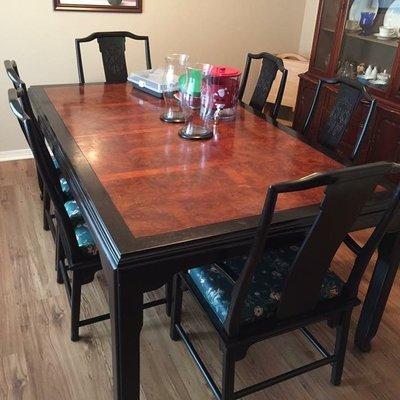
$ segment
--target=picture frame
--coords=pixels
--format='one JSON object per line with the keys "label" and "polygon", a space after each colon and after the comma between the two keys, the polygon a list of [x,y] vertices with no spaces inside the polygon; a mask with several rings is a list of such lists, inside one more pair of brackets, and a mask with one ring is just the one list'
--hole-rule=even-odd
{"label": "picture frame", "polygon": [[129,13],[142,13],[142,0],[53,0],[54,4],[54,11],[81,11],[104,12]]}

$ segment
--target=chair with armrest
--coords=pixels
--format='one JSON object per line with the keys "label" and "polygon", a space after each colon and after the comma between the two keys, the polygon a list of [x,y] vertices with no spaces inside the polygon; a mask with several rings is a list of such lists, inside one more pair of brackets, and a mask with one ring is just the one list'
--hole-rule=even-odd
{"label": "chair with armrest", "polygon": [[358,82],[342,78],[343,79],[336,78],[332,79],[320,79],[316,92],[309,114],[303,127],[301,133],[304,137],[309,137],[313,134],[312,130],[313,122],[318,115],[318,111],[322,106],[321,102],[322,98],[322,91],[324,87],[334,86],[339,85],[339,91],[334,105],[328,117],[317,134],[317,139],[318,143],[327,149],[338,154],[339,147],[341,144],[356,110],[360,103],[364,102],[368,107],[366,115],[361,125],[361,130],[358,135],[349,159],[344,161],[351,163],[355,162],[360,154],[362,146],[366,139],[369,128],[377,105],[376,100],[367,91],[364,85]]}
{"label": "chair with armrest", "polygon": [[[16,89],[20,97],[24,110],[31,119],[35,118],[29,97],[25,82],[20,77],[17,65],[15,61],[5,60],[4,64],[6,72],[15,89]],[[51,230],[54,238],[55,235],[55,229],[51,212],[50,201],[48,194],[43,189],[43,184],[39,173],[38,176],[38,184],[40,189],[41,197],[43,201],[43,226],[45,230]],[[66,198],[69,198],[70,194],[68,185],[63,177],[60,176],[60,184],[62,185]],[[30,149],[32,149],[29,139],[26,135],[20,120],[19,122]],[[58,162],[53,155],[53,161],[56,166],[58,166]]]}
{"label": "chair with armrest", "polygon": [[269,53],[264,52],[262,53],[254,54],[248,53],[246,64],[244,71],[241,85],[239,91],[239,100],[242,101],[246,89],[253,59],[254,60],[262,60],[261,70],[257,81],[255,89],[250,100],[249,105],[260,113],[264,113],[267,107],[267,100],[273,84],[277,76],[279,70],[281,74],[281,78],[278,93],[271,110],[269,110],[271,118],[275,120],[278,116],[286,84],[288,71],[285,69],[283,60]]}
{"label": "chair with armrest", "polygon": [[152,67],[150,51],[149,38],[148,36],[141,36],[125,31],[121,31],[119,32],[96,32],[84,38],[75,39],[76,54],[77,60],[79,80],[81,84],[85,84],[85,80],[81,50],[81,43],[85,43],[97,40],[99,45],[99,49],[102,55],[103,65],[106,79],[106,83],[123,83],[127,81],[128,75],[125,54],[125,50],[126,38],[132,39],[138,41],[143,41],[145,45],[145,50],[146,68],[151,69]]}
{"label": "chair with armrest", "polygon": [[[275,184],[269,188],[254,241],[248,256],[225,260],[204,266],[195,266],[186,273],[176,275],[174,279],[171,336],[173,340],[183,340],[200,369],[216,398],[224,400],[238,399],[325,365],[332,364],[331,382],[337,386],[341,382],[352,310],[361,302],[357,299],[358,288],[363,274],[374,252],[388,228],[394,216],[398,216],[400,199],[400,185],[394,192],[387,191],[387,207],[381,220],[364,246],[358,249],[354,265],[347,281],[343,280],[331,270],[332,260],[366,203],[386,176],[400,173],[400,164],[382,162],[315,174],[297,181]],[[244,358],[250,346],[266,339],[299,329],[322,355],[322,359],[257,384],[235,392],[235,363]],[[181,324],[182,284],[188,287],[217,331],[223,356],[222,390],[220,390],[208,371]],[[318,190],[323,197],[319,211],[308,232],[274,240],[268,237],[277,202],[281,195],[305,191],[311,189]],[[316,322],[336,320],[336,342],[332,354],[308,331],[307,326]]]}
{"label": "chair with armrest", "polygon": [[[99,254],[89,228],[84,219],[77,201],[73,199],[66,201],[60,185],[58,173],[38,126],[36,120],[30,118],[23,108],[22,103],[15,89],[9,89],[9,101],[12,112],[16,116],[30,143],[45,190],[48,194],[54,206],[54,217],[56,221],[56,254],[55,261],[57,272],[57,283],[64,283],[71,308],[71,341],[79,341],[79,328],[91,324],[105,320],[109,318],[109,313],[84,320],[80,320],[81,296],[82,286],[93,281],[95,275],[101,268],[101,264]],[[166,303],[165,298],[144,304],[144,309]]]}

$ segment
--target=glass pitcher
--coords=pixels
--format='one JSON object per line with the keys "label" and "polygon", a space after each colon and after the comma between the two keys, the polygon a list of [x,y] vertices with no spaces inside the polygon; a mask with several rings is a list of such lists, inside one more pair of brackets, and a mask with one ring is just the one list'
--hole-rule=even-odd
{"label": "glass pitcher", "polygon": [[165,60],[166,65],[163,80],[163,94],[165,105],[164,113],[160,117],[162,121],[170,123],[181,123],[185,122],[185,116],[181,105],[181,101],[179,91],[179,83],[186,74],[186,65],[190,56],[184,54],[173,54],[166,57]]}

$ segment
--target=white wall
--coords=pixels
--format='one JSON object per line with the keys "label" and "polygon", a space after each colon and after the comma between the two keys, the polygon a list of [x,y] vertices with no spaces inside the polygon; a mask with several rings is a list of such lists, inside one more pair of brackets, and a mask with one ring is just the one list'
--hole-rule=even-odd
{"label": "white wall", "polygon": [[[162,65],[164,56],[171,52],[188,52],[195,60],[213,63],[223,63],[243,68],[245,55],[248,51],[297,52],[302,28],[305,0],[218,0],[144,0],[144,14],[128,14],[67,12],[53,11],[53,0],[26,0],[8,1],[3,0],[0,4],[0,60],[13,59],[17,61],[22,77],[28,84],[63,83],[77,82],[74,42],[74,38],[85,36],[95,31],[126,30],[139,34],[149,34],[154,65]],[[0,73],[0,118],[0,152],[10,150],[26,148],[26,144],[8,108],[6,90],[11,86],[4,73]],[[87,71],[87,81],[103,80],[103,76],[98,51],[94,44],[92,50],[83,54]],[[135,56],[139,50],[140,61],[143,59],[141,50],[131,48],[128,52],[130,70],[143,67],[143,63],[134,63]]]}
{"label": "white wall", "polygon": [[307,57],[310,57],[311,50],[315,27],[318,8],[319,0],[306,0],[303,23],[300,41],[299,48],[299,53]]}

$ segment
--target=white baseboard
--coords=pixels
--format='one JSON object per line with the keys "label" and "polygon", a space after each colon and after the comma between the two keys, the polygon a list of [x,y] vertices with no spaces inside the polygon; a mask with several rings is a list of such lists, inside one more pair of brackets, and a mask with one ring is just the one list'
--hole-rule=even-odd
{"label": "white baseboard", "polygon": [[24,149],[8,151],[0,151],[0,162],[8,161],[21,160],[33,158],[33,154],[29,148],[28,149]]}

